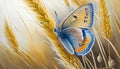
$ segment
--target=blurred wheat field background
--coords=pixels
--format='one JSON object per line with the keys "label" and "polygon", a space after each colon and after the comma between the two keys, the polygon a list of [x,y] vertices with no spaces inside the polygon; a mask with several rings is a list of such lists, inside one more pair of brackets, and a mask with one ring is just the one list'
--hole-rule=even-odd
{"label": "blurred wheat field background", "polygon": [[[0,0],[0,69],[120,69],[120,20],[119,22],[120,16],[120,12],[119,14],[120,8],[120,1],[118,0],[66,0]],[[87,55],[83,56],[78,56],[69,54],[63,47],[57,38],[57,37],[53,30],[54,30],[56,24],[61,22],[69,13],[75,9],[88,3],[93,3],[94,5],[95,11],[94,28],[93,26],[92,30],[95,36],[95,43],[91,51]],[[57,13],[57,17],[56,18],[55,12]]]}

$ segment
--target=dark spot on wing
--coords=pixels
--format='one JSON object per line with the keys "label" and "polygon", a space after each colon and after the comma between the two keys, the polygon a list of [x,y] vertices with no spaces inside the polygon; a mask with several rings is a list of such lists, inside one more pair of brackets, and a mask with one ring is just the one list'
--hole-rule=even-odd
{"label": "dark spot on wing", "polygon": [[88,8],[85,8],[85,11],[88,11]]}
{"label": "dark spot on wing", "polygon": [[73,17],[77,19],[77,16],[73,15]]}
{"label": "dark spot on wing", "polygon": [[88,16],[83,17],[86,19],[88,19]]}
{"label": "dark spot on wing", "polygon": [[87,22],[87,20],[84,20],[84,22]]}

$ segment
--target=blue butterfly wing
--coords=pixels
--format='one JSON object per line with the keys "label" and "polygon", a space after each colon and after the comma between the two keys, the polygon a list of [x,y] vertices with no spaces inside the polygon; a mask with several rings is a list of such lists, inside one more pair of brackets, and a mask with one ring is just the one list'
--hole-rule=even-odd
{"label": "blue butterfly wing", "polygon": [[94,9],[93,4],[89,3],[91,4],[87,4],[81,7],[80,7],[71,13],[60,23],[59,28],[59,29],[63,29],[62,30],[66,28],[73,27],[87,28],[91,28],[93,25],[93,23],[94,19],[93,21],[94,17]]}
{"label": "blue butterfly wing", "polygon": [[76,48],[75,51],[76,55],[84,55],[88,53],[89,53],[89,52],[93,46],[94,42],[95,42],[95,38],[93,34],[90,30],[82,29],[84,39],[83,42],[79,47],[80,48]]}
{"label": "blue butterfly wing", "polygon": [[[67,38],[66,39],[65,34],[61,34],[63,35],[59,35],[58,38],[59,39],[61,43],[67,51],[71,54],[75,54],[74,51],[74,50],[71,44]],[[64,35],[64,39],[63,37]]]}
{"label": "blue butterfly wing", "polygon": [[95,41],[94,36],[91,31],[90,31],[86,29],[72,28],[68,28],[63,31],[66,36],[67,39],[73,48],[76,55],[84,55],[88,53],[91,49],[93,47],[94,41]]}

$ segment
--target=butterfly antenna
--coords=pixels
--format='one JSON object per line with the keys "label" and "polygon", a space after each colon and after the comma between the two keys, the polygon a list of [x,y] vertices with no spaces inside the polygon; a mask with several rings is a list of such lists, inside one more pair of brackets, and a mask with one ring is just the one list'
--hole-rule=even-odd
{"label": "butterfly antenna", "polygon": [[56,10],[55,12],[54,10],[56,22],[56,26],[58,29],[59,20]]}
{"label": "butterfly antenna", "polygon": [[57,12],[55,10],[54,12],[57,20],[59,20],[58,17]]}
{"label": "butterfly antenna", "polygon": [[54,11],[56,18],[58,17],[57,14],[57,13],[58,12]]}

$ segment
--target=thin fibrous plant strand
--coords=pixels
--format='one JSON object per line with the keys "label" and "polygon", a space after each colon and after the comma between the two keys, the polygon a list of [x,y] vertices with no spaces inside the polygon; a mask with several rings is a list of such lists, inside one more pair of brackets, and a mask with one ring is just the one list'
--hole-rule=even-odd
{"label": "thin fibrous plant strand", "polygon": [[86,56],[83,58],[85,58],[87,62],[91,65],[92,69],[94,69],[94,67],[88,58]]}
{"label": "thin fibrous plant strand", "polygon": [[[29,30],[28,29],[28,28],[20,14],[21,13],[18,13],[19,17],[23,23],[30,36],[31,36],[32,36]],[[32,38],[33,37],[31,37],[31,38]]]}
{"label": "thin fibrous plant strand", "polygon": [[109,44],[107,44],[108,48],[108,55],[111,56],[110,54],[111,54],[110,50],[111,52]]}
{"label": "thin fibrous plant strand", "polygon": [[82,58],[85,69],[87,69],[86,62],[85,64],[84,56],[82,56]]}
{"label": "thin fibrous plant strand", "polygon": [[[101,46],[100,46],[103,52],[103,55],[104,53],[106,60],[107,58],[107,57],[103,47],[103,45],[98,35],[98,34],[96,34],[98,38],[98,40]],[[95,12],[95,17],[96,15],[98,19],[99,17]],[[95,32],[97,33],[97,31]],[[95,31],[95,28],[94,29]],[[108,47],[108,49],[109,49],[109,48]]]}
{"label": "thin fibrous plant strand", "polygon": [[98,37],[99,42],[101,46],[103,53],[106,59],[107,59],[107,58],[104,48],[99,36],[97,35],[99,34],[96,34]]}
{"label": "thin fibrous plant strand", "polygon": [[102,55],[104,61],[106,66],[108,66],[107,63],[107,62],[104,56],[100,43],[97,35],[98,35],[95,29],[93,28],[94,33],[97,41],[98,42],[98,46]]}
{"label": "thin fibrous plant strand", "polygon": [[120,28],[118,24],[117,25],[118,22],[116,18],[112,16],[114,22],[113,22],[115,26],[115,27],[117,30],[120,35]]}
{"label": "thin fibrous plant strand", "polygon": [[107,56],[105,54],[105,52],[102,44],[100,40],[96,30],[94,28],[94,32],[98,43],[98,45],[100,49],[100,51],[102,55],[104,62],[105,60],[105,64],[108,68],[107,61],[105,58],[106,56],[107,59]]}
{"label": "thin fibrous plant strand", "polygon": [[[111,47],[111,46],[119,59],[120,60],[120,56],[119,53],[117,52],[117,50],[114,45],[105,36],[104,39],[108,41]],[[119,61],[120,62],[120,61]]]}
{"label": "thin fibrous plant strand", "polygon": [[107,57],[105,51],[105,50],[101,41],[99,36],[97,35],[99,34],[95,34],[99,37],[97,37],[101,46],[103,53],[106,59],[107,59]]}
{"label": "thin fibrous plant strand", "polygon": [[91,52],[94,64],[95,69],[97,69],[97,67],[94,54],[92,50],[91,51]]}
{"label": "thin fibrous plant strand", "polygon": [[84,56],[84,61],[86,62],[86,66],[87,65],[89,69],[91,69],[90,65]]}

